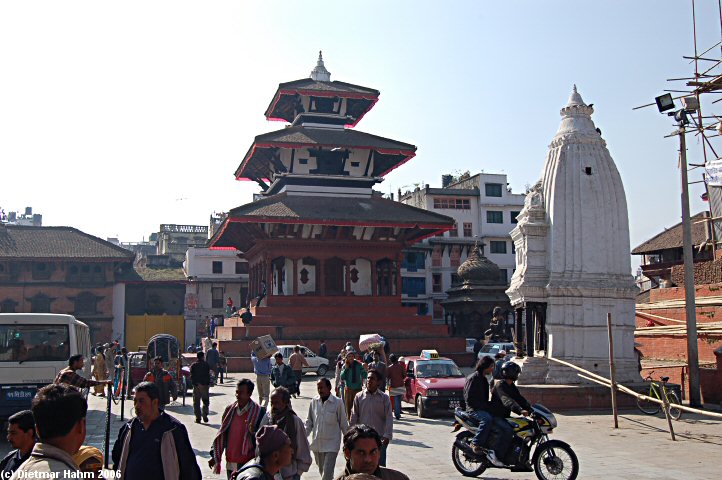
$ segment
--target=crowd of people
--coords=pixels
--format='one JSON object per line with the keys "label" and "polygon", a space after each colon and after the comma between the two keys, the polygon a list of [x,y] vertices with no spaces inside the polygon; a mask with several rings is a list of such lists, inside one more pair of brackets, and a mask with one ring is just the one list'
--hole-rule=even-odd
{"label": "crowd of people", "polygon": [[[337,358],[342,363],[334,386],[328,378],[322,377],[316,382],[317,395],[312,398],[304,421],[293,408],[292,399],[300,395],[302,368],[308,364],[297,346],[286,365],[280,352],[273,359],[253,357],[256,382],[244,377],[236,383],[235,401],[224,408],[220,427],[209,449],[208,467],[220,475],[224,456],[226,478],[298,480],[315,463],[323,480],[344,479],[360,473],[391,480],[408,478],[403,474],[386,467],[386,451],[392,439],[396,404],[384,390],[398,388],[392,379],[399,365],[394,356],[387,368],[385,352],[369,353],[363,361],[356,360],[357,353],[348,344]],[[33,400],[31,410],[18,413],[9,420],[8,439],[15,450],[0,462],[0,472],[12,474],[11,478],[27,478],[30,472],[68,474],[79,471],[91,472],[99,478],[103,463],[102,452],[85,444],[87,405],[82,389],[98,388],[97,395],[103,395],[105,386],[110,383],[108,365],[127,367],[127,351],[124,362],[106,358],[109,348],[98,346],[93,357],[93,379],[87,379],[76,373],[84,367],[84,357],[78,354],[70,358],[67,367],[58,373],[54,383],[40,389]],[[171,376],[157,356],[144,379],[133,390],[134,417],[122,426],[113,444],[111,456],[116,479],[200,479],[202,474],[186,427],[164,408],[174,394]],[[210,350],[197,353],[197,360],[190,367],[193,386],[193,406],[196,422],[209,422],[209,389],[213,374],[208,359]],[[346,462],[343,472],[334,472],[338,454],[342,451]],[[110,345],[120,357],[124,356],[117,346]],[[251,398],[258,389],[258,403]]]}

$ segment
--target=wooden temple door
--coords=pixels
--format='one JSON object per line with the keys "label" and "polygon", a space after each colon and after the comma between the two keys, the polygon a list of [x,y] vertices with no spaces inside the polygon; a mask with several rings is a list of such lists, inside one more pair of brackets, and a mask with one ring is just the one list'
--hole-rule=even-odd
{"label": "wooden temple door", "polygon": [[384,258],[376,263],[376,273],[377,281],[376,283],[379,296],[390,296],[395,295],[396,285],[396,267],[394,262]]}
{"label": "wooden temple door", "polygon": [[344,272],[345,262],[339,258],[332,258],[324,261],[324,276],[325,294],[329,296],[345,295],[345,277]]}

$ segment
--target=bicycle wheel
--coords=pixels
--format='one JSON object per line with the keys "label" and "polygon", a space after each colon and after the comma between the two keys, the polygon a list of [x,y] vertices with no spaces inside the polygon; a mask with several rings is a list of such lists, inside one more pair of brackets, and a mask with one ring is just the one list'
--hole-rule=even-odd
{"label": "bicycle wheel", "polygon": [[[654,415],[658,413],[661,408],[660,404],[647,399],[643,399],[637,398],[636,403],[639,410],[643,413],[650,415]],[[643,393],[651,397],[656,397],[656,392],[650,388],[650,391]]]}
{"label": "bicycle wheel", "polygon": [[680,405],[681,403],[675,392],[667,392],[667,396],[669,404],[669,413],[671,417],[675,420],[679,420],[682,414],[682,410],[673,405]]}

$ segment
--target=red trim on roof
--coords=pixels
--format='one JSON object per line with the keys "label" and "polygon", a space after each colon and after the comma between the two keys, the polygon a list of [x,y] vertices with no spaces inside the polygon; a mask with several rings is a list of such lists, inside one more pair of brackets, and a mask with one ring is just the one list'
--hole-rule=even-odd
{"label": "red trim on roof", "polygon": [[[415,152],[414,152],[401,161],[389,169],[381,173],[380,176],[382,177],[388,174],[388,173],[401,166],[416,156]],[[381,152],[379,149],[380,153],[388,153],[386,152]]]}
{"label": "red trim on roof", "polygon": [[210,250],[226,250],[224,251],[233,250],[238,250],[234,247],[217,247],[213,246],[215,247],[209,247]]}
{"label": "red trim on roof", "polygon": [[276,217],[246,216],[248,217],[228,217],[225,223],[277,223],[300,224],[328,225],[345,226],[385,227],[399,227],[427,229],[444,229],[443,232],[454,227],[452,226],[433,224],[403,223],[397,223],[373,221],[329,220],[313,219],[309,218],[301,219],[282,218]]}

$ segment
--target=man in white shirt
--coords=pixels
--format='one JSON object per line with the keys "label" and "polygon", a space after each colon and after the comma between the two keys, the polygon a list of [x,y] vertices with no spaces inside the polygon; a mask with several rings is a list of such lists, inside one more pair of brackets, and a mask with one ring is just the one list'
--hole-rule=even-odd
{"label": "man in white shirt", "polygon": [[331,382],[326,378],[322,378],[317,381],[318,395],[313,398],[309,406],[308,416],[305,424],[306,432],[311,437],[310,447],[323,480],[332,480],[334,476],[334,470],[336,461],[340,448],[341,439],[349,427],[343,401],[337,397],[331,394]]}

